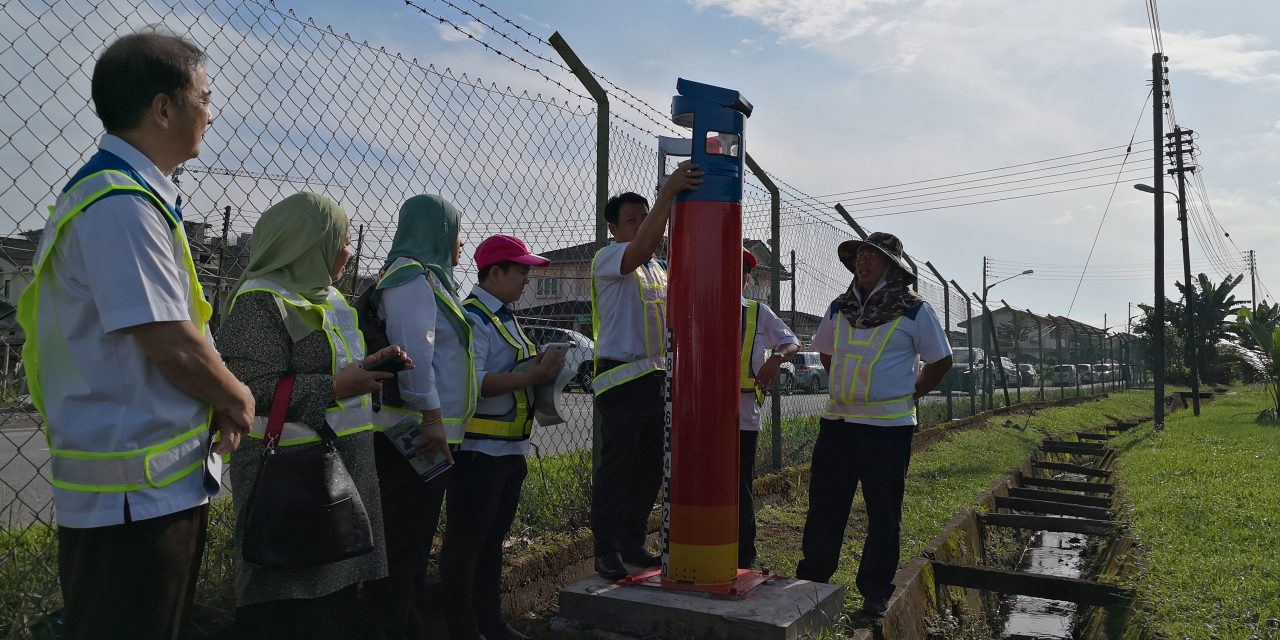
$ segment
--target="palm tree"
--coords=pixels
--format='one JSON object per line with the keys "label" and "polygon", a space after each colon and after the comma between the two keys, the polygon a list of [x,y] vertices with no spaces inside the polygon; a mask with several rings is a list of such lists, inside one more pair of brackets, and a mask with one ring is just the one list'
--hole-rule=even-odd
{"label": "palm tree", "polygon": [[[1224,373],[1218,362],[1216,345],[1221,341],[1235,337],[1236,323],[1227,321],[1242,306],[1231,292],[1243,280],[1243,275],[1227,276],[1216,286],[1205,273],[1200,273],[1191,291],[1192,298],[1188,298],[1187,287],[1182,283],[1175,283],[1185,300],[1192,299],[1192,315],[1195,337],[1196,359],[1202,379],[1212,382],[1226,382]],[[1183,322],[1176,322],[1177,331],[1186,338]]]}

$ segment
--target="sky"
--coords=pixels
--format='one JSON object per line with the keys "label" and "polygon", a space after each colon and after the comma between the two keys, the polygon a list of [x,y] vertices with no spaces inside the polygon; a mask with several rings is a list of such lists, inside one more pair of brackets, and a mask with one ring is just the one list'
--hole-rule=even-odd
{"label": "sky", "polygon": [[[1143,108],[1150,84],[1152,43],[1143,1],[1080,0],[1067,3],[1019,0],[667,0],[655,2],[494,0],[485,4],[540,37],[559,30],[588,67],[665,113],[678,76],[738,89],[756,108],[747,125],[747,149],[765,168],[810,195],[824,195],[962,174],[1124,145],[1152,139],[1150,108]],[[1236,251],[1256,250],[1260,280],[1280,292],[1280,51],[1280,7],[1270,0],[1206,2],[1164,0],[1157,5],[1177,124],[1196,130],[1206,207],[1197,193],[1188,198],[1203,224],[1193,225],[1190,249],[1194,274],[1204,271],[1216,281],[1245,264]],[[1129,304],[1152,300],[1153,196],[1131,189],[1133,182],[1151,182],[1149,142],[1129,157],[1085,166],[1111,166],[1122,160],[1149,170],[1125,173],[1114,192],[1107,186],[1022,199],[863,219],[854,193],[842,196],[866,230],[896,233],[910,251],[972,291],[980,288],[983,256],[995,259],[992,281],[1037,266],[1039,272],[999,285],[990,292],[1016,306],[1056,314],[1067,313],[1093,325],[1122,323]],[[352,2],[290,3],[323,24],[338,24],[353,36],[504,85],[545,90],[554,88],[410,5],[388,2],[354,12]],[[493,47],[523,55],[513,44],[441,1],[415,1],[418,7],[450,20]],[[1173,281],[1182,279],[1174,198],[1168,198],[1165,227],[1167,296],[1178,297]],[[1062,184],[1040,190],[1116,182],[1114,168],[1096,171],[1097,180]],[[485,23],[511,29],[477,4],[455,2]],[[1077,294],[1077,276],[1087,259],[1091,267]],[[1247,277],[1237,297],[1249,298]],[[524,41],[536,54],[553,55]]]}
{"label": "sky", "polygon": [[[404,0],[277,0],[275,5],[335,31],[482,85],[540,94],[578,109],[582,90],[571,75],[555,67],[556,55],[542,40],[558,30],[592,71],[608,80],[616,116],[659,130],[678,76],[739,90],[755,107],[747,125],[746,150],[784,185],[784,228],[791,248],[807,249],[796,285],[809,293],[803,311],[842,288],[847,276],[834,257],[834,246],[851,232],[830,207],[840,201],[868,231],[888,231],[902,238],[907,251],[972,292],[981,288],[983,257],[992,258],[991,283],[1032,268],[1035,273],[997,284],[990,298],[1100,326],[1123,325],[1129,304],[1152,301],[1153,195],[1133,190],[1134,182],[1151,182],[1152,128],[1148,97],[1153,46],[1144,2],[1091,0],[695,0],[618,1]],[[1261,298],[1280,284],[1280,109],[1280,9],[1273,0],[1163,1],[1158,8],[1176,122],[1196,132],[1198,174],[1190,194],[1193,273],[1206,272],[1216,281],[1245,267],[1240,251],[1256,250]],[[217,23],[220,5],[199,19],[221,61],[211,60],[215,92],[238,88],[224,114],[281,113],[280,104],[248,104],[258,88],[276,83],[281,96],[310,95],[310,103],[292,105],[319,134],[285,118],[239,128],[215,122],[200,161],[210,166],[253,165],[266,148],[243,134],[265,130],[305,157],[321,132],[349,158],[362,149],[380,159],[345,176],[350,182],[442,149],[481,149],[487,141],[457,130],[442,134],[423,121],[406,134],[413,152],[398,157],[396,126],[351,122],[342,100],[364,107],[381,99],[407,112],[420,107],[396,100],[441,100],[419,110],[422,118],[450,118],[456,106],[439,96],[383,95],[389,88],[344,76],[345,63],[292,65],[239,60],[260,43],[248,37],[246,50],[223,56],[238,36]],[[581,161],[560,171],[553,155],[534,161],[535,185],[502,173],[505,166],[556,142],[579,140],[586,130],[556,137],[555,126],[534,122],[519,135],[546,140],[482,169],[501,190],[500,207],[522,207],[554,185],[559,202],[591,187]],[[33,130],[59,118],[49,105],[72,104],[84,76],[59,89],[59,101],[45,103],[27,76],[0,116],[7,129],[17,119]],[[37,197],[15,198],[30,176],[13,150],[44,144],[24,131],[0,146],[0,159],[14,186],[0,189],[0,204],[14,221]],[[1176,298],[1181,271],[1175,203],[1168,197],[1165,219],[1166,295]],[[61,38],[46,15],[0,22],[0,32],[32,31],[30,20],[50,30],[17,44],[34,48]],[[258,193],[259,183],[230,180],[200,188],[240,193],[254,207],[266,207],[276,192]],[[61,44],[47,62],[56,69],[93,59]],[[471,168],[464,164],[437,170],[427,185],[465,181]],[[50,152],[29,164],[41,176],[75,160]],[[262,165],[270,173],[297,173],[303,161]],[[341,89],[329,105],[314,100],[330,82]],[[70,155],[82,153],[93,137],[78,131]],[[214,66],[253,68],[244,79]],[[394,189],[412,189],[414,176],[398,176]],[[528,233],[552,234],[558,221],[551,220]],[[536,108],[546,122],[555,122],[554,106]],[[399,78],[416,83],[431,75],[409,71]],[[79,123],[88,133],[93,119],[80,111]],[[554,248],[543,238],[531,239],[537,250]],[[361,74],[382,67],[356,61]],[[1250,297],[1247,277],[1237,297]],[[612,191],[641,187],[615,182]],[[386,116],[374,106],[366,119]]]}

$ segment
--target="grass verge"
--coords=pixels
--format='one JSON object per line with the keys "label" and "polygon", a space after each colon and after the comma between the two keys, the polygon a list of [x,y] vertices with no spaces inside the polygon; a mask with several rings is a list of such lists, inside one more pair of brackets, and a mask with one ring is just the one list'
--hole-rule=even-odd
{"label": "grass verge", "polygon": [[1199,419],[1186,410],[1171,415],[1163,432],[1156,433],[1150,424],[1111,441],[1120,451],[1117,479],[1123,516],[1145,549],[1143,569],[1132,580],[1142,606],[1144,623],[1169,638],[1280,638],[1280,515],[1280,423],[1257,424],[1253,418],[1269,405],[1261,388],[1246,388],[1206,403]]}

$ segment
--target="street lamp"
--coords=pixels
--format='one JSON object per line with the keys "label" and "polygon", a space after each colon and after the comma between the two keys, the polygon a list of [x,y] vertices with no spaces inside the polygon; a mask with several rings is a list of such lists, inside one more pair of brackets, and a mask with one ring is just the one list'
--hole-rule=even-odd
{"label": "street lamp", "polygon": [[1162,193],[1173,197],[1176,201],[1181,202],[1176,194],[1168,191],[1158,192],[1155,188],[1148,185],[1139,183],[1133,185],[1133,189],[1143,192],[1154,194]]}
{"label": "street lamp", "polygon": [[[1033,269],[1028,269],[1022,272],[997,281],[984,287],[981,299],[985,321],[989,329],[996,364],[1000,369],[1004,398],[1007,407],[1010,403],[1010,396],[1008,388],[1008,378],[1000,361],[999,344],[990,310],[987,304],[987,298],[989,290],[999,284],[1018,277],[1035,273]],[[984,263],[984,281],[985,279],[985,261]]]}
{"label": "street lamp", "polygon": [[1002,283],[1024,275],[1029,275],[1034,273],[1034,269],[1028,269],[1020,273],[1000,280],[985,287],[983,294],[983,304],[986,305],[987,298],[987,294],[991,288],[993,288],[997,285]]}

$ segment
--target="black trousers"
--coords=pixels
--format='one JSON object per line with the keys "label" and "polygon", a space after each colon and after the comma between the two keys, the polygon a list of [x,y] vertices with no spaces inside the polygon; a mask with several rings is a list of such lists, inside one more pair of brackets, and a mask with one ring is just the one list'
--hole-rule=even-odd
{"label": "black trousers", "polygon": [[892,583],[900,552],[901,516],[913,431],[911,426],[886,427],[848,423],[823,418],[813,454],[809,492],[809,504],[802,544],[803,557],[796,570],[797,578],[827,583],[837,568],[842,544],[856,488],[861,481],[867,512],[867,536],[863,547],[856,585],[866,601],[887,600],[895,590]]}
{"label": "black trousers", "polygon": [[61,637],[68,640],[93,639],[177,639],[184,618],[191,608],[204,549],[208,520],[208,504],[159,517],[136,521],[132,520],[126,503],[124,524],[93,528],[58,527],[59,575],[65,608],[64,627]]}
{"label": "black trousers", "polygon": [[[593,481],[591,519],[596,555],[611,552],[633,552],[643,547],[646,534],[647,522],[663,480],[663,446],[665,423],[664,372],[654,372],[611,389],[596,397],[595,403],[602,416],[600,456]],[[600,372],[620,363],[601,359]]]}
{"label": "black trousers", "polygon": [[750,568],[757,558],[756,539],[756,528],[753,485],[755,475],[754,470],[759,431],[740,430],[740,448],[739,525],[739,538],[738,567],[743,568]]}
{"label": "black trousers", "polygon": [[432,600],[425,587],[430,552],[438,524],[445,492],[456,469],[452,469],[424,483],[398,450],[384,435],[375,436],[375,456],[381,494],[384,534],[389,575],[381,579],[364,584],[360,590],[357,619],[363,638],[395,640],[426,638],[425,623],[428,616],[427,609]]}
{"label": "black trousers", "polygon": [[357,585],[351,585],[336,592],[317,598],[289,599],[264,602],[237,608],[236,613],[236,637],[245,640],[346,640],[359,635],[354,623],[357,611]]}
{"label": "black trousers", "polygon": [[447,525],[439,562],[446,616],[452,638],[468,638],[505,627],[501,612],[500,592],[503,557],[502,547],[514,520],[527,468],[525,457],[521,455],[492,456],[469,451],[455,453],[455,462],[447,506]]}

